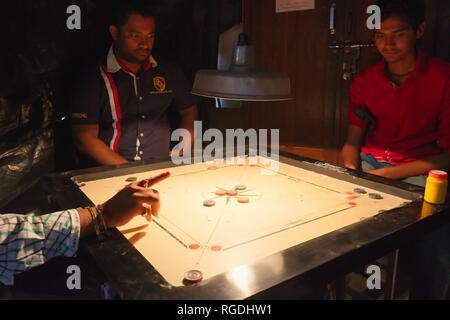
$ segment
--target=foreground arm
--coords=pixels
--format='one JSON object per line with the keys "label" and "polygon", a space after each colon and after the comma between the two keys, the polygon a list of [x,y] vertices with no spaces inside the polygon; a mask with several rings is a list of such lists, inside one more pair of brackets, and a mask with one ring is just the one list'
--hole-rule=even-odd
{"label": "foreground arm", "polygon": [[[43,264],[52,258],[58,256],[74,256],[78,249],[79,239],[95,233],[92,217],[88,209],[70,209],[41,216],[29,215],[6,214],[0,215],[0,282],[6,285],[12,285],[14,281],[14,275]],[[160,205],[158,191],[141,187],[138,183],[134,183],[121,191],[105,203],[103,212],[106,228],[111,228],[125,224],[131,220],[134,216],[139,215],[146,209],[154,215],[158,214]],[[147,220],[151,220],[151,215],[147,215]]]}
{"label": "foreground arm", "polygon": [[9,214],[0,215],[0,282],[6,285],[12,285],[14,282],[13,276],[34,267],[42,264],[53,257],[58,256],[74,256],[78,248],[78,242],[80,230],[80,222],[77,210],[68,210],[41,216]]}

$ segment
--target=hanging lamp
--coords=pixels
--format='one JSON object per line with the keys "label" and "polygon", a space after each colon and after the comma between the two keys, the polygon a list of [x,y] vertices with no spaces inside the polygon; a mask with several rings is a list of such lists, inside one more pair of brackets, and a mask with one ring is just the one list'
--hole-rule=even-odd
{"label": "hanging lamp", "polygon": [[192,94],[205,97],[222,99],[227,100],[250,101],[283,101],[292,99],[289,75],[278,73],[256,72],[254,64],[254,51],[253,46],[249,45],[248,37],[244,32],[239,35],[237,46],[234,49],[231,65],[228,71],[218,70],[199,70],[196,74],[192,90]]}

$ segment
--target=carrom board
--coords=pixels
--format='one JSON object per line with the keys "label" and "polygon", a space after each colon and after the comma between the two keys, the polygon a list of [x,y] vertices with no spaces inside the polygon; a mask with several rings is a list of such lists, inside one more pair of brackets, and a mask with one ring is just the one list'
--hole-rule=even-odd
{"label": "carrom board", "polygon": [[[218,160],[136,173],[84,182],[79,188],[95,204],[103,203],[128,184],[127,179],[134,176],[139,181],[167,171],[171,173],[169,178],[152,187],[160,192],[161,204],[160,214],[149,223],[142,217],[138,216],[118,229],[162,276],[172,286],[182,286],[185,273],[190,270],[200,270],[205,280],[222,273],[235,270],[239,271],[241,267],[270,255],[347,226],[407,203],[411,200],[365,187],[285,163],[258,157],[234,158],[230,161]],[[213,200],[214,206],[204,206],[207,200]],[[355,193],[356,188],[363,189],[366,194]],[[378,199],[372,198],[374,193]]]}

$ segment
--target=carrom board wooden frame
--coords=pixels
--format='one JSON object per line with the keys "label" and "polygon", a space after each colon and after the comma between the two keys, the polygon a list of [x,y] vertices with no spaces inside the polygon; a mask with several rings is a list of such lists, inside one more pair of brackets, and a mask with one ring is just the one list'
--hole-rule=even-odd
{"label": "carrom board wooden frame", "polygon": [[[280,162],[356,184],[364,188],[368,188],[401,197],[412,201],[407,204],[337,230],[269,255],[240,267],[245,268],[244,281],[234,274],[232,270],[215,275],[199,283],[188,286],[173,286],[162,277],[156,270],[117,229],[110,230],[106,238],[102,241],[92,238],[82,241],[81,247],[89,253],[100,268],[110,280],[120,297],[126,299],[240,299],[263,296],[268,297],[278,288],[295,282],[314,272],[319,273],[322,280],[331,279],[343,272],[347,272],[356,265],[369,262],[367,259],[377,258],[402,244],[415,239],[430,228],[449,222],[449,205],[434,207],[434,214],[423,215],[422,188],[322,163],[282,152]],[[144,163],[121,166],[73,171],[53,176],[52,181],[59,184],[54,196],[62,208],[93,204],[81,191],[78,186],[84,182],[122,175],[132,175],[142,172],[163,169],[169,169],[175,165],[170,162],[148,164]],[[266,270],[276,270],[271,273]]]}

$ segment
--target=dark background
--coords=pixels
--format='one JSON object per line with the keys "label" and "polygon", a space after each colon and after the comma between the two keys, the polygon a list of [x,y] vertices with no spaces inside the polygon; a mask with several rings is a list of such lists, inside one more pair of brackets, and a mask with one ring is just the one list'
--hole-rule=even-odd
{"label": "dark background", "polygon": [[[148,0],[154,5],[157,21],[157,35],[153,54],[155,58],[162,57],[180,65],[192,83],[196,70],[216,68],[217,63],[218,39],[221,33],[244,20],[244,27],[254,47],[258,71],[281,72],[289,73],[294,100],[280,103],[244,103],[243,109],[216,109],[212,100],[199,98],[199,109],[204,128],[279,128],[281,149],[332,163],[340,163],[339,150],[343,145],[347,128],[347,103],[351,81],[342,80],[342,64],[350,59],[350,55],[343,50],[328,49],[329,44],[336,41],[371,41],[371,32],[366,29],[366,7],[375,2],[370,0],[338,0],[336,11],[336,35],[329,34],[329,10],[333,0],[316,0],[316,10],[275,14],[275,0],[200,0]],[[44,174],[75,169],[76,165],[67,108],[69,93],[79,71],[105,54],[111,43],[108,28],[112,8],[117,1],[95,0],[10,0],[0,2],[0,208],[0,212],[23,212],[52,210],[46,207],[34,208],[33,204],[46,199],[35,182]],[[16,297],[54,296],[61,297],[67,275],[57,271],[66,270],[63,266],[74,263],[73,259],[62,258],[18,277],[15,292]],[[450,61],[449,33],[450,5],[449,0],[426,0],[428,29],[420,46],[426,53]],[[66,8],[74,3],[81,8],[81,30],[67,30],[66,25]],[[101,274],[83,280],[83,287],[96,288],[79,294],[78,298],[102,297],[98,287],[102,284]],[[357,66],[358,73],[381,58],[374,48],[363,48]],[[81,260],[75,262],[96,275],[95,267]],[[68,293],[72,299],[75,293]],[[49,274],[53,280],[48,282]]]}
{"label": "dark background", "polygon": [[[77,168],[77,159],[73,145],[68,114],[68,97],[75,79],[82,68],[94,63],[108,52],[111,41],[108,30],[112,11],[118,1],[92,0],[71,1],[21,0],[17,1],[2,1],[0,5],[0,24],[2,49],[0,55],[0,207],[32,185],[40,175],[55,171],[60,172]],[[155,58],[162,57],[181,66],[191,83],[199,68],[215,68],[217,64],[217,51],[219,34],[241,21],[241,0],[157,0],[148,2],[153,6],[157,21],[157,35],[153,54]],[[67,7],[74,4],[81,8],[81,30],[67,30],[66,21],[70,15],[66,13]],[[200,118],[207,124],[208,112],[213,106],[213,100],[199,99]]]}
{"label": "dark background", "polygon": [[[366,8],[375,0],[336,0],[336,35],[329,35],[329,10],[333,0],[315,0],[315,10],[275,13],[275,0],[148,0],[153,5],[157,20],[157,35],[153,54],[156,59],[163,57],[181,66],[191,83],[198,69],[217,67],[218,35],[242,21],[254,47],[258,71],[289,73],[294,100],[276,103],[248,102],[240,109],[215,109],[213,100],[199,98],[200,119],[204,128],[253,128],[280,129],[280,142],[282,150],[333,163],[340,164],[339,151],[345,140],[347,128],[347,104],[351,80],[342,80],[342,63],[351,61],[351,52],[329,49],[330,43],[349,41],[370,41],[372,36],[366,25]],[[74,80],[81,69],[105,54],[111,42],[108,32],[109,20],[113,8],[117,1],[95,0],[20,0],[16,1],[2,1],[0,5],[1,38],[0,68],[0,207],[32,185],[43,174],[55,171],[60,172],[77,168],[76,160],[68,118],[67,101]],[[450,61],[449,41],[450,2],[446,0],[426,0],[428,29],[420,46],[426,53]],[[380,57],[375,48],[363,48],[356,67],[358,72],[378,61]],[[81,30],[68,30],[66,8],[74,3],[81,8]]]}

